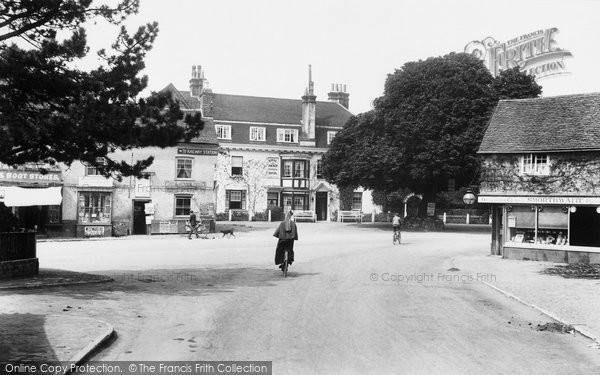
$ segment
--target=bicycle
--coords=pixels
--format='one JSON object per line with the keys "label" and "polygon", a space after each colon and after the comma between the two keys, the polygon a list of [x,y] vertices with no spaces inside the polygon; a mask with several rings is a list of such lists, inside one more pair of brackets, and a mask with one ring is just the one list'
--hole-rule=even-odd
{"label": "bicycle", "polygon": [[285,250],[284,255],[284,257],[281,269],[282,269],[283,275],[285,279],[287,276],[288,268],[289,264],[288,259],[288,250]]}
{"label": "bicycle", "polygon": [[398,229],[396,230],[394,230],[393,239],[393,244],[396,245],[396,244],[400,245],[401,243],[401,237],[400,230]]}

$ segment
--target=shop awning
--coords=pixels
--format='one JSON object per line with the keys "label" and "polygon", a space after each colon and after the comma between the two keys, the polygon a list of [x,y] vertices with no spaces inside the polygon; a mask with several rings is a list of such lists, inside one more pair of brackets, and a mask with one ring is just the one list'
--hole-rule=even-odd
{"label": "shop awning", "polygon": [[8,207],[32,206],[43,205],[60,205],[62,201],[61,187],[33,188],[24,188],[13,186],[9,186],[7,187],[0,187],[0,202],[2,202]]}

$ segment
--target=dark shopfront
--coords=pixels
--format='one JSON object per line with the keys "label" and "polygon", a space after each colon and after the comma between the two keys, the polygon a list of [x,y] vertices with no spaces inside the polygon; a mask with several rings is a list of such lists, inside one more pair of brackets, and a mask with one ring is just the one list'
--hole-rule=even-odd
{"label": "dark shopfront", "polygon": [[525,259],[571,263],[576,262],[600,262],[600,197],[556,197],[552,196],[542,197],[492,197],[479,197],[479,203],[497,203],[503,199],[505,204],[495,204],[495,209],[499,211],[500,224],[493,227],[495,237],[500,239],[501,251],[504,258]]}
{"label": "dark shopfront", "polygon": [[35,166],[17,169],[9,168],[0,168],[0,201],[10,208],[19,220],[21,228],[28,230],[35,230],[40,233],[50,235],[61,232],[62,228],[61,206],[62,200],[62,173],[57,170],[51,170],[43,173]]}

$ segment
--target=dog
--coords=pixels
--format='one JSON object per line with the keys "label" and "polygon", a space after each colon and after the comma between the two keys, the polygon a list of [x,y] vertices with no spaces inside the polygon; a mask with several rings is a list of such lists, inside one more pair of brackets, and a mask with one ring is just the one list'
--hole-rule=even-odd
{"label": "dog", "polygon": [[224,238],[227,235],[229,239],[231,236],[236,237],[234,233],[234,229],[232,227],[231,229],[227,229],[219,231],[222,233],[222,237],[220,238]]}

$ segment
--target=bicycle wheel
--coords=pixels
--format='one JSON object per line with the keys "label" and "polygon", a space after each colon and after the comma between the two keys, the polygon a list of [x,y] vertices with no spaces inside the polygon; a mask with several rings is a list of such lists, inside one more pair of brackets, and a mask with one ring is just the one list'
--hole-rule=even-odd
{"label": "bicycle wheel", "polygon": [[283,266],[282,269],[284,277],[285,278],[287,277],[288,265],[288,251],[286,250],[284,254]]}

